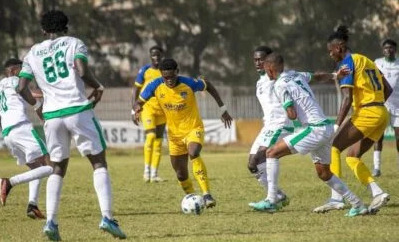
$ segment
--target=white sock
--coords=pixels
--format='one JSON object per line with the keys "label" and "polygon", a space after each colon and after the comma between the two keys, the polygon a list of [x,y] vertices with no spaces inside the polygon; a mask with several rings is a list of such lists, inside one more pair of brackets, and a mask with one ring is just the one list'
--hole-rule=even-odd
{"label": "white sock", "polygon": [[368,188],[371,192],[372,193],[372,197],[376,197],[375,196],[380,194],[383,193],[383,190],[378,186],[376,182],[372,182],[368,184]]}
{"label": "white sock", "polygon": [[101,212],[103,217],[107,217],[109,219],[113,219],[112,214],[112,192],[110,178],[108,172],[106,168],[102,167],[95,170],[94,169],[93,176],[94,186],[96,191],[99,202]]}
{"label": "white sock", "polygon": [[144,166],[144,176],[149,176],[151,171],[150,165],[146,164]]}
{"label": "white sock", "polygon": [[47,181],[46,192],[46,205],[47,221],[52,221],[56,224],[58,224],[57,217],[59,206],[61,192],[63,184],[63,178],[60,176],[56,174],[51,174],[53,175],[50,175]]}
{"label": "white sock", "polygon": [[29,201],[27,201],[31,204],[37,205],[38,203],[39,191],[40,187],[41,179],[37,179],[29,182]]}
{"label": "white sock", "polygon": [[159,171],[155,168],[151,168],[150,174],[151,172],[151,178],[157,177],[157,172]]}
{"label": "white sock", "polygon": [[278,189],[277,192],[277,199],[280,200],[285,198],[286,196],[286,194],[280,189]]}
{"label": "white sock", "polygon": [[256,174],[255,172],[255,176],[260,184],[264,189],[267,194],[267,190],[268,184],[267,177],[266,166],[266,162],[264,162],[259,164],[258,163],[257,168],[258,170]]}
{"label": "white sock", "polygon": [[274,158],[267,158],[266,161],[267,178],[268,182],[268,191],[267,200],[268,200],[272,203],[276,203],[277,201],[278,180],[279,170],[279,164],[278,159]]}
{"label": "white sock", "polygon": [[38,179],[49,176],[52,173],[53,169],[51,166],[43,166],[36,168],[23,173],[17,175],[10,178],[10,182],[12,186],[14,186],[22,183],[26,183],[36,179]]}
{"label": "white sock", "polygon": [[353,193],[349,190],[347,186],[337,177],[334,174],[330,179],[330,180],[324,182],[330,187],[330,188],[334,190],[347,200],[353,207],[358,207],[362,205],[364,205],[363,204],[359,198]]}
{"label": "white sock", "polygon": [[381,151],[375,150],[374,153],[374,160],[373,158],[374,169],[380,170],[381,164]]}
{"label": "white sock", "polygon": [[335,190],[333,189],[331,189],[331,199],[339,201],[343,201],[343,196]]}

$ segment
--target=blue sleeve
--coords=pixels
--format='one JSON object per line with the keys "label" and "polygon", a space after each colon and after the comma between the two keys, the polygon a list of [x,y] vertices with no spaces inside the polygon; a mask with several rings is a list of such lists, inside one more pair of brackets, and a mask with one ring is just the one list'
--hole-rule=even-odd
{"label": "blue sleeve", "polygon": [[338,67],[338,69],[339,69],[344,66],[350,69],[352,73],[340,80],[339,84],[341,88],[344,87],[353,87],[354,85],[354,78],[355,68],[353,59],[351,55],[347,55],[341,62]]}
{"label": "blue sleeve", "polygon": [[136,86],[140,86],[141,87],[144,83],[144,76],[145,72],[152,66],[149,64],[146,65],[141,68],[140,69],[138,73],[136,78],[135,83]]}
{"label": "blue sleeve", "polygon": [[139,97],[144,102],[148,100],[152,97],[155,96],[155,91],[158,87],[158,86],[162,84],[162,78],[157,78],[150,82],[141,93]]}
{"label": "blue sleeve", "polygon": [[196,79],[188,77],[179,76],[179,82],[183,83],[189,86],[194,92],[198,91],[202,91],[206,90],[206,84],[204,80],[200,79]]}

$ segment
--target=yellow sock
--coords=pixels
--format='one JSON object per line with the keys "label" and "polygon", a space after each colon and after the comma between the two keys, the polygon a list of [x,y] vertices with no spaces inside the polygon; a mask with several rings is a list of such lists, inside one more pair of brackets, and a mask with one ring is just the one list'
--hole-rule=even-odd
{"label": "yellow sock", "polygon": [[162,142],[162,138],[155,138],[154,142],[153,143],[152,153],[151,162],[151,175],[152,177],[156,177],[158,175],[157,173],[161,157],[161,150]]}
{"label": "yellow sock", "polygon": [[331,153],[331,160],[330,169],[332,173],[336,176],[340,178],[342,177],[341,164],[341,162],[340,157],[341,153],[336,147],[332,146]]}
{"label": "yellow sock", "polygon": [[375,181],[372,176],[369,169],[366,166],[359,158],[355,157],[346,157],[346,161],[348,165],[354,173],[356,177],[362,184],[366,186],[370,183]]}
{"label": "yellow sock", "polygon": [[186,179],[188,180],[183,181],[179,181],[179,184],[182,188],[186,194],[190,194],[195,192],[193,186],[192,182],[190,178]]}
{"label": "yellow sock", "polygon": [[207,174],[207,170],[205,165],[201,157],[200,156],[192,160],[192,167],[194,176],[198,183],[203,194],[208,193],[209,193],[209,182]]}
{"label": "yellow sock", "polygon": [[[151,165],[151,161],[153,146],[154,141],[156,136],[155,133],[151,132],[152,133],[147,133],[145,137],[144,150],[144,162],[146,167],[150,167]],[[148,175],[150,175],[149,173]]]}

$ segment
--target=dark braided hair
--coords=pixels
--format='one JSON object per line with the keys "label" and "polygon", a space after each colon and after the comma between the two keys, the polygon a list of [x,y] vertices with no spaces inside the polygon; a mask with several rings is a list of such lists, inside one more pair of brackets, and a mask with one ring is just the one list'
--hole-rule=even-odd
{"label": "dark braided hair", "polygon": [[346,43],[348,42],[349,38],[349,31],[347,26],[341,25],[340,25],[335,32],[330,35],[328,39],[328,42],[332,42],[334,40],[340,40],[345,42]]}
{"label": "dark braided hair", "polygon": [[153,50],[157,50],[162,53],[164,52],[163,48],[157,45],[153,46],[149,49],[150,54]]}
{"label": "dark braided hair", "polygon": [[47,33],[51,33],[66,32],[68,29],[67,25],[69,20],[67,16],[61,11],[57,10],[52,10],[43,14],[41,20],[41,25],[43,30]]}

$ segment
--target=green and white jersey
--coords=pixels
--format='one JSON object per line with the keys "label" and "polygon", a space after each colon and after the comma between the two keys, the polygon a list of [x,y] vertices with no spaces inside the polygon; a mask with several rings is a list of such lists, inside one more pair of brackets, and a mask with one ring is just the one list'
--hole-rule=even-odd
{"label": "green and white jersey", "polygon": [[26,103],[20,95],[16,91],[17,85],[18,87],[19,78],[15,76],[11,77],[3,78],[0,82],[0,108],[1,124],[3,132],[3,136],[6,136],[13,126],[23,122],[30,122],[26,113]]}
{"label": "green and white jersey", "polygon": [[51,40],[46,40],[33,46],[24,59],[22,69],[19,76],[29,79],[35,78],[38,85],[42,91],[44,96],[43,113],[44,120],[61,117],[78,113],[92,108],[92,104],[87,98],[85,94],[85,88],[83,80],[80,77],[73,61],[77,58],[87,61],[87,57],[88,53],[87,48],[83,42],[75,37],[64,36]]}

